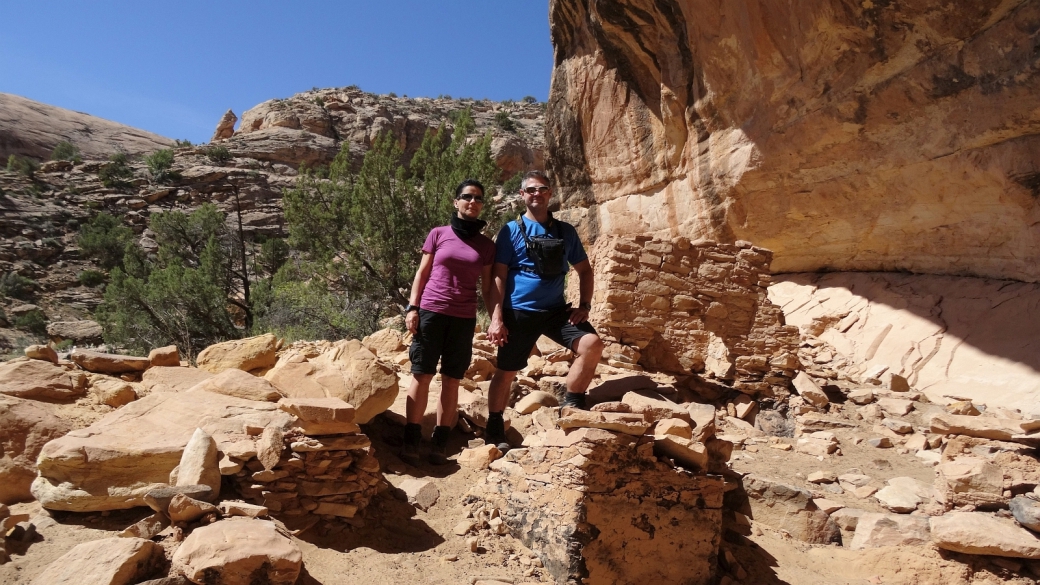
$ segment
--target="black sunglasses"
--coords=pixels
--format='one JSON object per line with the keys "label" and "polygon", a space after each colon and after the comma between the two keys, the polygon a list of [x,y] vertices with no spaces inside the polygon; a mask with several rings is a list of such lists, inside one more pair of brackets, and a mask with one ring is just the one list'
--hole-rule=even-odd
{"label": "black sunglasses", "polygon": [[483,195],[478,195],[466,193],[466,194],[457,195],[456,199],[462,199],[466,201],[474,201],[483,203],[484,199]]}

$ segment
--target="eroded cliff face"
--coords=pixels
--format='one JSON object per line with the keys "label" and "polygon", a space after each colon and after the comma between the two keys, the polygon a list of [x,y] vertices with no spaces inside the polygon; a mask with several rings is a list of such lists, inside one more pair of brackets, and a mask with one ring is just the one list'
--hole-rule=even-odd
{"label": "eroded cliff face", "polygon": [[591,238],[603,233],[750,241],[775,252],[773,272],[828,270],[902,270],[942,274],[962,274],[1036,281],[1040,278],[1040,208],[1040,3],[1036,0],[984,0],[976,2],[807,0],[793,5],[772,0],[633,0],[623,3],[598,0],[552,0],[550,18],[556,56],[546,126],[548,165],[559,179],[563,206]]}

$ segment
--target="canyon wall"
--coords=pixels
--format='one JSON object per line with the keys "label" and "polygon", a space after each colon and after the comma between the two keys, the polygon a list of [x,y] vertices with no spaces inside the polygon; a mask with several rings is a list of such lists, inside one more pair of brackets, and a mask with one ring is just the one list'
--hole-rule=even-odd
{"label": "canyon wall", "polygon": [[769,0],[634,0],[623,3],[595,0],[551,0],[550,17],[555,60],[546,126],[547,165],[557,178],[563,206],[589,239],[604,234],[751,242],[774,251],[773,271],[901,271],[1038,281],[1040,157],[1040,2],[1033,0],[981,0],[977,2],[807,0],[796,5]]}

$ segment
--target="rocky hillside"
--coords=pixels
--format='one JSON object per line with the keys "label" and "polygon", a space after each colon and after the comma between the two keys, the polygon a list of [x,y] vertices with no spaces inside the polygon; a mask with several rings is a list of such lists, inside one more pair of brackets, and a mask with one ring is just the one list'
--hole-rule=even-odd
{"label": "rocky hillside", "polygon": [[230,111],[220,120],[213,140],[227,139],[227,145],[233,152],[261,160],[298,166],[329,163],[345,143],[357,164],[376,138],[387,132],[393,134],[408,157],[416,151],[427,131],[445,125],[451,129],[454,115],[468,108],[476,125],[476,135],[491,131],[494,136],[492,148],[496,162],[506,176],[534,168],[542,168],[544,163],[544,122],[545,104],[532,100],[513,102],[492,102],[483,100],[421,97],[415,98],[370,94],[353,87],[315,90],[297,94],[289,98],[268,100],[243,113],[238,129],[233,129],[237,117]]}
{"label": "rocky hillside", "polygon": [[173,140],[142,130],[86,114],[38,102],[12,94],[0,93],[0,159],[6,160],[11,154],[42,160],[48,159],[58,142],[67,141],[75,145],[83,156],[89,158],[104,158],[118,150],[131,154],[139,154],[173,146]]}
{"label": "rocky hillside", "polygon": [[744,239],[775,251],[774,271],[895,270],[1037,281],[1040,277],[1040,233],[1034,228],[1040,216],[1040,67],[1036,45],[1040,5],[1030,1],[952,3],[928,0],[848,2],[821,0],[791,6],[772,0],[725,5],[701,0],[610,2],[552,0],[550,18],[556,58],[547,120],[548,166],[563,180],[564,207],[584,207],[587,233],[677,235],[726,241]]}

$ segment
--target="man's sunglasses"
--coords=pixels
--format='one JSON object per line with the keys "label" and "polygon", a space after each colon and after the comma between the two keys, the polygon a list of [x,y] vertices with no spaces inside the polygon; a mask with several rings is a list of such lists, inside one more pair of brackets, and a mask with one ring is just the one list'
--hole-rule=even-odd
{"label": "man's sunglasses", "polygon": [[467,201],[474,201],[482,203],[484,199],[483,195],[477,195],[466,193],[467,194],[462,194],[456,197],[456,199],[461,199]]}
{"label": "man's sunglasses", "polygon": [[528,187],[522,190],[525,192],[532,195],[536,193],[545,193],[549,191],[549,187],[544,186],[540,186],[536,187],[532,186],[533,187]]}

